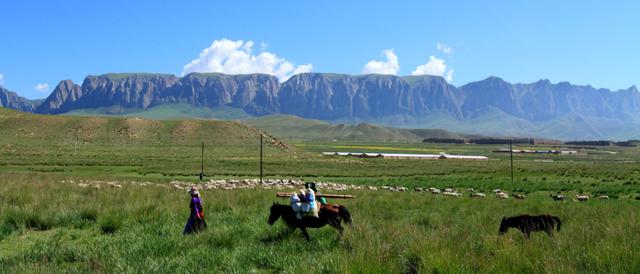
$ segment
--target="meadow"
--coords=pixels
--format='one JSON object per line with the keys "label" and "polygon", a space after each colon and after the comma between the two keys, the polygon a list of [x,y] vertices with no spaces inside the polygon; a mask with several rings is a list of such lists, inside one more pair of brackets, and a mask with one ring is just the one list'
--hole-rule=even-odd
{"label": "meadow", "polygon": [[[280,237],[285,228],[280,222],[271,227],[266,222],[271,204],[276,200],[274,190],[204,190],[203,194],[208,230],[195,236],[183,237],[182,230],[189,213],[187,193],[170,188],[133,184],[145,181],[166,185],[175,180],[198,183],[201,142],[205,142],[205,173],[208,179],[255,178],[259,175],[258,131],[235,123],[204,121],[142,121],[134,119],[27,116],[0,111],[0,273],[98,272],[107,273],[184,273],[197,271],[215,273],[517,273],[640,273],[639,205],[640,188],[639,149],[612,146],[584,149],[582,155],[515,155],[515,181],[510,176],[508,154],[493,153],[501,145],[457,145],[375,142],[290,140],[288,148],[269,136],[265,142],[264,172],[267,178],[286,178],[368,185],[399,185],[409,187],[451,187],[464,191],[465,197],[454,198],[410,191],[403,193],[364,190],[352,191],[357,199],[331,200],[350,208],[355,225],[341,238],[330,227],[310,231],[312,242],[305,242],[299,231],[286,237]],[[536,232],[529,240],[515,229],[499,237],[498,226],[502,216],[525,214],[557,214],[563,221],[561,230],[551,237]],[[320,156],[322,151],[428,153],[441,152],[489,156],[489,161],[363,159]],[[525,200],[468,197],[467,187],[488,193],[495,188],[528,195]],[[548,194],[561,192],[570,198],[579,193],[590,195],[608,194],[613,199],[582,202],[553,202]],[[124,187],[95,189],[62,182],[66,180],[109,180],[119,182]]]}

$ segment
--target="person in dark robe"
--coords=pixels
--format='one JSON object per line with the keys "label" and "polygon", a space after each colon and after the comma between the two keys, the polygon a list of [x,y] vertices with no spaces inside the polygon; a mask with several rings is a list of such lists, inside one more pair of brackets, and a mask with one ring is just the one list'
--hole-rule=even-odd
{"label": "person in dark robe", "polygon": [[193,186],[189,192],[191,197],[190,208],[190,216],[184,229],[183,235],[191,234],[200,232],[206,229],[207,227],[204,217],[204,212],[202,204],[202,200],[199,192],[197,187]]}

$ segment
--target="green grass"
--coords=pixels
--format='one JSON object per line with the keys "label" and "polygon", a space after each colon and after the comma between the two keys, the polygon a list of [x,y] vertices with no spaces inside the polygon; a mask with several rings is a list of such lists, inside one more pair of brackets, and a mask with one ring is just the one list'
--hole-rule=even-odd
{"label": "green grass", "polygon": [[193,106],[185,103],[179,103],[175,104],[164,104],[151,107],[147,109],[124,109],[117,107],[98,108],[73,110],[62,115],[71,116],[103,116],[126,117],[137,117],[149,119],[164,120],[187,119],[211,119],[224,120],[245,119],[252,116],[240,109],[229,107],[220,107],[214,108]]}
{"label": "green grass", "polygon": [[[312,243],[305,242],[299,231],[287,237],[276,240],[285,228],[280,222],[270,227],[266,222],[269,207],[274,200],[273,192],[260,190],[202,191],[209,230],[190,238],[181,235],[188,213],[188,196],[182,191],[148,186],[144,187],[125,184],[123,189],[90,189],[56,182],[45,176],[7,175],[12,184],[0,184],[0,222],[4,228],[0,241],[0,268],[10,272],[119,272],[140,273],[157,272],[186,273],[196,269],[207,272],[366,273],[401,273],[416,267],[420,272],[491,273],[637,273],[640,269],[637,257],[640,247],[637,201],[629,200],[592,201],[585,203],[554,203],[543,193],[534,194],[525,201],[492,199],[474,200],[465,197],[454,199],[422,193],[354,192],[360,198],[339,201],[352,211],[355,227],[346,231],[343,239],[339,239],[336,232],[329,228],[311,230]],[[563,221],[562,230],[552,238],[537,232],[528,240],[515,230],[498,237],[498,224],[503,215],[547,213],[559,216]],[[30,217],[16,218],[24,215],[50,219],[46,228],[34,228],[27,223]]]}
{"label": "green grass", "polygon": [[[303,119],[295,116],[281,115],[273,115],[243,120],[242,122],[251,126],[262,129],[273,134],[289,140],[293,139],[297,140],[318,141],[322,140],[327,141],[335,140],[346,141],[381,141],[411,143],[420,142],[423,138],[417,134],[405,129],[398,129],[378,126],[366,123],[354,124],[333,124],[326,122],[317,120]],[[418,132],[424,134],[425,131]]]}
{"label": "green grass", "polygon": [[[196,181],[200,168],[200,144],[206,142],[205,171],[208,178],[255,178],[259,175],[258,131],[238,123],[215,121],[157,121],[108,117],[67,117],[34,115],[0,109],[0,272],[21,273],[82,272],[126,273],[172,272],[185,273],[197,269],[207,272],[245,272],[403,273],[412,269],[424,273],[638,273],[640,187],[640,148],[606,147],[586,150],[584,155],[515,155],[515,180],[511,182],[508,155],[493,152],[500,145],[460,145],[347,141],[295,141],[289,151],[277,145],[277,139],[266,138],[264,170],[267,178],[297,178],[369,185],[394,185],[466,189],[472,187],[487,193],[497,187],[512,192],[529,193],[526,200],[471,199],[467,197],[455,199],[422,193],[394,193],[382,191],[352,191],[359,198],[347,200],[332,200],[347,205],[354,217],[355,227],[347,231],[342,241],[331,228],[312,230],[312,243],[304,242],[299,232],[275,241],[284,228],[282,224],[268,226],[265,221],[276,190],[202,191],[209,230],[193,237],[183,237],[181,233],[188,216],[188,198],[184,192],[160,187],[133,185],[130,181],[147,181],[165,184],[173,180]],[[501,237],[496,234],[501,217],[525,213],[558,215],[563,221],[562,230],[552,238],[538,232],[528,241],[515,230]],[[370,159],[320,156],[322,151],[336,151],[467,154],[489,156],[489,161],[443,161]],[[570,197],[578,193],[610,195],[612,200],[554,203],[547,195],[560,191]],[[123,189],[108,188],[94,189],[61,182],[66,179],[122,181]]]}

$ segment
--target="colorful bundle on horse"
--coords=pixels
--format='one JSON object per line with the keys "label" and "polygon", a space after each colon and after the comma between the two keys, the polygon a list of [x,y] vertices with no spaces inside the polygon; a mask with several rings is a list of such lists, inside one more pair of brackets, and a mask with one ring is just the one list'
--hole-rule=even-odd
{"label": "colorful bundle on horse", "polygon": [[[268,221],[271,226],[281,217],[287,225],[292,231],[299,227],[308,241],[310,239],[306,227],[319,228],[328,224],[338,230],[342,235],[343,229],[341,222],[351,225],[352,221],[351,216],[346,207],[339,205],[331,204],[327,204],[324,197],[339,198],[355,198],[356,196],[352,195],[316,194],[315,184],[311,183],[307,183],[304,190],[299,193],[277,193],[276,197],[290,197],[290,206],[273,203]],[[316,201],[321,199],[321,202]]]}
{"label": "colorful bundle on horse", "polygon": [[309,215],[314,217],[318,217],[318,210],[319,206],[316,201],[316,198],[314,190],[310,188],[300,190],[300,193],[292,193],[290,197],[290,204],[298,219],[301,219],[303,215]]}

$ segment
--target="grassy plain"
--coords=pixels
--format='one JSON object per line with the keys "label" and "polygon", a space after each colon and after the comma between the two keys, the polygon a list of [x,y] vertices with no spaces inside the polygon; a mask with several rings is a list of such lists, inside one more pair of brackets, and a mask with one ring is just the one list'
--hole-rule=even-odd
{"label": "grassy plain", "polygon": [[[284,229],[282,224],[267,226],[268,208],[275,199],[271,190],[208,190],[203,193],[209,230],[193,237],[183,237],[181,233],[188,214],[188,198],[184,192],[162,187],[133,185],[131,181],[147,181],[164,184],[173,180],[196,181],[200,166],[200,144],[206,142],[205,171],[209,178],[256,178],[259,172],[258,131],[234,123],[205,121],[149,121],[136,119],[60,117],[39,116],[2,111],[0,115],[0,272],[21,273],[82,272],[228,272],[413,273],[633,273],[640,273],[640,221],[640,173],[638,148],[610,147],[587,149],[583,155],[515,155],[515,181],[511,182],[508,155],[492,152],[497,146],[370,142],[294,141],[291,150],[286,150],[270,137],[265,140],[265,174],[272,178],[296,178],[371,185],[394,185],[467,189],[471,187],[487,192],[494,188],[529,194],[527,200],[453,198],[415,192],[356,191],[357,199],[336,200],[351,209],[355,224],[341,240],[330,227],[311,231],[312,243],[306,243],[298,232],[282,239],[277,237]],[[563,221],[562,230],[552,238],[537,232],[529,241],[516,231],[498,237],[497,231],[501,216],[524,214],[557,214]],[[489,161],[443,161],[367,159],[320,156],[321,151],[429,153],[440,152],[489,156]],[[610,195],[614,199],[553,203],[547,195],[558,190],[569,196],[578,193]],[[115,180],[123,183],[123,188],[83,188],[59,181],[68,180]]]}

